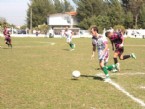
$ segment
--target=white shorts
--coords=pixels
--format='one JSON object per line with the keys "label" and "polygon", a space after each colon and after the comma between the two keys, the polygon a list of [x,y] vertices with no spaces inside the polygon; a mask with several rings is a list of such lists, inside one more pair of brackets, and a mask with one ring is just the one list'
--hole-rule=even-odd
{"label": "white shorts", "polygon": [[68,43],[70,43],[72,40],[72,38],[67,38],[66,41]]}
{"label": "white shorts", "polygon": [[103,54],[100,53],[102,52],[98,53],[99,55],[98,56],[99,60],[104,60],[105,63],[107,63],[109,59],[109,50],[108,50]]}

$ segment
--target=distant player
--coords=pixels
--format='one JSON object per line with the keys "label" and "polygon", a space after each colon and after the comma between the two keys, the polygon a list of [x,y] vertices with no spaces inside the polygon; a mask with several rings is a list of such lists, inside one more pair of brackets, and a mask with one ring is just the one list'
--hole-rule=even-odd
{"label": "distant player", "polygon": [[[117,58],[118,56],[120,60],[124,60],[129,58],[133,58],[136,59],[136,57],[134,53],[132,53],[129,55],[123,55],[124,49],[124,41],[123,32],[119,31],[121,32],[117,32],[109,31],[105,33],[106,37],[108,37],[110,40],[112,45],[112,49],[114,52],[114,58],[113,56],[114,60],[114,64],[118,64],[119,67],[119,63]],[[115,47],[115,52],[114,49],[114,45]],[[117,70],[120,71],[120,68]]]}
{"label": "distant player", "polygon": [[73,35],[72,31],[67,28],[69,27],[66,27],[64,32],[65,38],[66,36],[66,41],[69,45],[72,51],[73,49],[74,51],[75,46],[76,45],[72,43],[72,35]]}
{"label": "distant player", "polygon": [[12,45],[10,33],[8,29],[7,30],[7,26],[4,26],[4,30],[3,33],[5,37],[5,44],[9,45],[7,46],[9,47],[10,46],[12,49]]}
{"label": "distant player", "polygon": [[108,73],[108,69],[109,71],[115,68],[118,68],[117,65],[113,65],[107,66],[106,65],[108,61],[109,55],[108,43],[107,39],[99,34],[98,35],[98,31],[97,27],[93,27],[91,28],[92,38],[92,44],[93,48],[92,50],[92,54],[91,58],[94,58],[95,52],[97,47],[98,53],[98,55],[100,67],[106,76],[104,83],[105,82],[109,82],[111,80],[109,75]]}

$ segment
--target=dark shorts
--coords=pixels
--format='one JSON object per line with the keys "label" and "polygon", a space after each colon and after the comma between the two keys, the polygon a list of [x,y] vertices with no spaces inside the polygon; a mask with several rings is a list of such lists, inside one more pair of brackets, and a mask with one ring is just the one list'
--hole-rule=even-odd
{"label": "dark shorts", "polygon": [[9,37],[5,37],[5,40],[9,42],[11,41],[11,38]]}
{"label": "dark shorts", "polygon": [[115,53],[118,53],[118,55],[122,55],[124,51],[124,47],[120,48],[117,48],[115,51]]}

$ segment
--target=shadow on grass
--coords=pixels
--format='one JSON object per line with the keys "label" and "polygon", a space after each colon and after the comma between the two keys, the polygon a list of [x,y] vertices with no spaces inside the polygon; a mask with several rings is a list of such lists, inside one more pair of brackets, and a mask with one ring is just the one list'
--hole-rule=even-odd
{"label": "shadow on grass", "polygon": [[69,49],[63,49],[61,50],[70,51],[70,49]]}
{"label": "shadow on grass", "polygon": [[81,77],[86,78],[93,78],[94,80],[98,80],[103,81],[104,80],[101,76],[97,76],[87,75],[81,75]]}
{"label": "shadow on grass", "polygon": [[6,47],[1,48],[4,49],[11,49],[13,48]]}

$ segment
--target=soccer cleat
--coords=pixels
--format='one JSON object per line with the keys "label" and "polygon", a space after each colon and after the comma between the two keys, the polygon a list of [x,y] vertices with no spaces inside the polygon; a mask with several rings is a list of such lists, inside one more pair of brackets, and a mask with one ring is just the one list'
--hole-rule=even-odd
{"label": "soccer cleat", "polygon": [[75,48],[75,44],[73,44],[72,48],[73,46],[73,50]]}
{"label": "soccer cleat", "polygon": [[70,51],[74,51],[76,49],[70,49]]}
{"label": "soccer cleat", "polygon": [[136,57],[134,53],[131,53],[131,57],[135,59],[136,59]]}
{"label": "soccer cleat", "polygon": [[113,69],[112,72],[115,73],[119,70],[116,69]]}
{"label": "soccer cleat", "polygon": [[104,80],[104,82],[111,82],[111,81],[110,77],[106,77]]}
{"label": "soccer cleat", "polygon": [[120,63],[116,63],[116,68],[119,72],[120,70]]}

